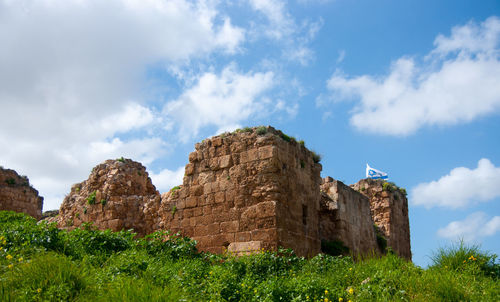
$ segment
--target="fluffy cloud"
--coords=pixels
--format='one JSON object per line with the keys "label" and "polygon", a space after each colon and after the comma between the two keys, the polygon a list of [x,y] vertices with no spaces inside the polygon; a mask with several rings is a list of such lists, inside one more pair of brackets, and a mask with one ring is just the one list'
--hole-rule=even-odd
{"label": "fluffy cloud", "polygon": [[450,37],[439,35],[434,42],[435,47],[420,65],[414,58],[404,57],[397,60],[392,64],[389,75],[382,77],[377,77],[366,75],[350,78],[338,70],[328,81],[327,85],[334,99],[350,99],[359,100],[350,121],[353,126],[360,130],[376,133],[402,136],[412,134],[422,127],[436,125],[451,125],[468,122],[488,114],[497,113],[500,109],[500,51],[499,47],[500,35],[500,18],[492,17],[479,24],[471,22],[465,25],[453,28]]}
{"label": "fluffy cloud", "polygon": [[162,122],[156,110],[146,103],[143,90],[147,80],[145,75],[149,66],[159,63],[171,65],[181,64],[190,60],[203,58],[214,52],[232,54],[238,52],[246,31],[232,25],[229,17],[217,11],[216,1],[112,0],[108,1],[50,0],[14,1],[0,0],[0,102],[2,117],[0,123],[0,164],[29,176],[32,183],[45,197],[45,209],[56,208],[71,184],[86,178],[92,166],[105,159],[124,156],[149,164],[166,153],[168,144],[158,130]]}
{"label": "fluffy cloud", "polygon": [[267,20],[267,24],[263,24],[258,26],[254,25],[253,30],[249,32],[251,36],[258,36],[263,34],[268,38],[278,41],[281,45],[284,58],[290,61],[299,63],[305,66],[314,58],[314,53],[308,45],[323,25],[323,21],[321,20],[315,22],[305,21],[298,25],[293,17],[288,12],[284,1],[278,0],[249,0],[250,7],[255,11],[261,14]]}
{"label": "fluffy cloud", "polygon": [[416,205],[421,205],[427,208],[438,206],[452,208],[463,208],[478,202],[486,202],[498,197],[500,197],[500,167],[496,167],[487,159],[481,159],[476,169],[471,169],[464,167],[453,168],[449,174],[442,177],[438,180],[427,183],[421,183],[412,189],[411,200]]}
{"label": "fluffy cloud", "polygon": [[166,169],[162,170],[158,174],[154,173],[149,173],[153,183],[160,192],[164,192],[168,191],[173,187],[179,185],[183,183],[183,178],[185,169],[183,166],[178,168],[178,169],[174,171]]}
{"label": "fluffy cloud", "polygon": [[234,65],[230,65],[219,74],[208,72],[201,75],[195,85],[185,91],[177,100],[167,103],[164,109],[164,113],[173,125],[179,128],[181,139],[186,140],[198,134],[199,129],[206,126],[215,126],[221,129],[228,129],[251,116],[269,113],[270,99],[262,98],[262,94],[274,86],[274,74],[270,72],[239,73]]}
{"label": "fluffy cloud", "polygon": [[483,237],[493,236],[500,231],[500,216],[495,216],[489,220],[487,215],[482,212],[475,212],[466,217],[464,220],[451,222],[446,227],[442,228],[437,231],[438,236],[450,239],[463,239],[466,241],[473,241]]}
{"label": "fluffy cloud", "polygon": [[264,31],[266,35],[272,38],[277,39],[281,39],[286,36],[291,35],[295,29],[295,24],[292,18],[286,11],[284,2],[279,0],[249,0],[251,7],[255,10],[263,14],[268,20],[270,26]]}

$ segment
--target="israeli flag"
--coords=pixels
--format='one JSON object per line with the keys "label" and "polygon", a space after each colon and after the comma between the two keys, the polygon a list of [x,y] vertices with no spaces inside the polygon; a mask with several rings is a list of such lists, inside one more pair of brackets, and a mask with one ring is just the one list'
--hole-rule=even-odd
{"label": "israeli flag", "polygon": [[366,167],[366,178],[377,179],[387,179],[388,177],[387,173],[380,171],[376,169],[372,168],[367,164]]}

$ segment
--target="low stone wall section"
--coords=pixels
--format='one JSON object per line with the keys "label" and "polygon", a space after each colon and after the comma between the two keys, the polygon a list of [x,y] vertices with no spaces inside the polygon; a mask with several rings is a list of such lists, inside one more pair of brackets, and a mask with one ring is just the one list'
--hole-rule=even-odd
{"label": "low stone wall section", "polygon": [[24,213],[32,216],[37,219],[41,219],[42,215],[43,197],[39,196],[37,190],[30,186],[29,179],[25,176],[20,176],[15,170],[0,168],[0,210],[6,210]]}
{"label": "low stone wall section", "polygon": [[108,160],[93,169],[88,179],[83,182],[73,185],[70,192],[65,198],[61,206],[57,220],[59,227],[70,229],[78,227],[85,223],[91,222],[97,229],[110,229],[114,231],[125,229],[132,229],[140,235],[145,235],[156,229],[155,218],[158,214],[161,198],[159,193],[151,182],[144,166],[129,159],[123,159],[116,160]]}

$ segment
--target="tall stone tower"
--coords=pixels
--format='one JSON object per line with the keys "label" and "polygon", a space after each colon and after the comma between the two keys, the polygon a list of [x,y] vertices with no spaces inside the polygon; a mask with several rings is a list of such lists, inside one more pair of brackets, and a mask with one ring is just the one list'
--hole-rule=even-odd
{"label": "tall stone tower", "polygon": [[238,253],[242,253],[259,249],[275,249],[279,246],[293,249],[298,255],[311,256],[320,252],[318,213],[320,196],[319,190],[321,165],[314,158],[313,153],[299,143],[271,127],[245,128],[232,134],[227,133],[203,141],[195,146],[195,151],[190,154],[182,187],[172,193],[165,195],[162,200],[163,228],[178,231],[197,240],[199,249],[219,253],[226,249]]}
{"label": "tall stone tower", "polygon": [[372,217],[374,222],[381,231],[387,240],[387,245],[398,255],[404,258],[411,260],[410,234],[408,211],[408,202],[405,192],[401,189],[392,184],[382,180],[364,179],[351,186],[356,190],[369,197]]}

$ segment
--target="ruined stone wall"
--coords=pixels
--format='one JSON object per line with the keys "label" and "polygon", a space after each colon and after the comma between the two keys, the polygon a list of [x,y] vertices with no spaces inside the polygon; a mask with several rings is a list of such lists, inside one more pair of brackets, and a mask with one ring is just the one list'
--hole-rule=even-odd
{"label": "ruined stone wall", "polygon": [[205,140],[195,146],[195,151],[190,154],[182,187],[162,196],[160,226],[193,238],[198,241],[198,249],[218,253],[227,249],[238,253],[261,249],[275,249],[279,246],[294,249],[298,255],[316,255],[320,250],[318,222],[320,173],[321,165],[314,162],[312,153],[303,146],[271,127],[251,129],[235,133],[228,133]]}
{"label": "ruined stone wall", "polygon": [[20,176],[15,170],[0,168],[0,210],[7,210],[25,213],[30,215],[37,219],[40,219],[42,215],[43,197],[40,197],[37,190],[30,186],[28,178],[25,176]]}
{"label": "ruined stone wall", "polygon": [[108,160],[93,169],[88,179],[83,182],[73,185],[70,192],[65,198],[61,206],[57,220],[59,227],[71,229],[79,226],[85,222],[92,222],[98,229],[110,229],[114,231],[125,229],[132,229],[140,235],[151,233],[154,229],[160,203],[160,195],[152,183],[144,166],[137,162],[124,158],[117,160]]}
{"label": "ruined stone wall", "polygon": [[387,240],[387,245],[400,256],[411,260],[410,236],[408,210],[408,201],[404,192],[394,185],[381,180],[363,179],[351,187],[360,192],[369,198],[373,220],[385,236]]}
{"label": "ruined stone wall", "polygon": [[280,246],[293,249],[299,256],[313,256],[320,252],[321,240],[341,240],[354,255],[370,253],[378,248],[373,223],[377,224],[388,241],[388,245],[401,256],[411,260],[407,199],[396,187],[384,187],[384,182],[367,179],[349,187],[328,177],[321,185],[321,165],[315,161],[314,154],[296,141],[271,127],[246,128],[246,129],[213,137],[195,145],[195,151],[190,154],[182,185],[160,195],[151,182],[145,169],[141,164],[127,159],[109,160],[95,167],[87,180],[73,186],[61,206],[60,212],[56,219],[60,227],[75,228],[86,222],[93,222],[97,228],[114,230],[133,229],[141,236],[157,230],[170,230],[195,239],[200,250],[218,253],[228,250],[238,253],[246,253],[262,249],[273,250]]}
{"label": "ruined stone wall", "polygon": [[321,240],[332,241],[341,240],[349,249],[351,254],[355,255],[362,254],[376,253],[378,250],[373,222],[370,212],[370,200],[365,196],[339,181],[328,177],[323,180],[321,187],[323,195],[320,206],[320,236]]}

